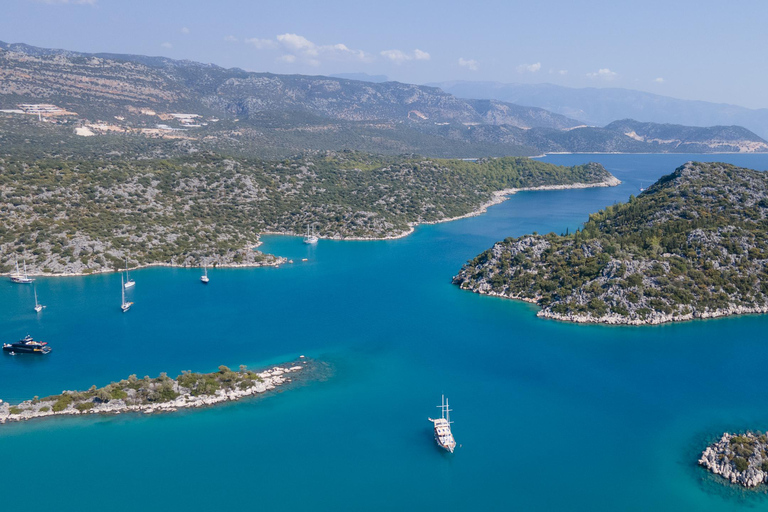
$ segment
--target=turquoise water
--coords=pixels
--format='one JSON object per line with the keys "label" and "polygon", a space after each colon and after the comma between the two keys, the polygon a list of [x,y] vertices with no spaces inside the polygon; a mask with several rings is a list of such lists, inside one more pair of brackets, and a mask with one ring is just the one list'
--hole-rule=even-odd
{"label": "turquoise water", "polygon": [[[208,287],[199,284],[199,270],[152,268],[131,273],[138,283],[128,296],[137,303],[127,315],[119,312],[120,275],[36,280],[44,313],[34,314],[32,288],[0,282],[0,323],[5,340],[15,340],[28,333],[52,343],[55,351],[47,357],[0,356],[0,398],[11,402],[139,375],[176,374],[185,369],[211,371],[219,365],[263,365],[305,354],[333,364],[333,378],[269,396],[210,409],[147,417],[63,418],[0,426],[0,446],[7,480],[16,476],[42,479],[35,487],[5,487],[2,510],[208,510],[225,507],[337,510],[384,510],[441,507],[452,510],[731,510],[768,507],[768,497],[720,485],[694,464],[703,446],[725,429],[768,428],[768,393],[762,379],[768,364],[768,316],[750,316],[641,328],[575,325],[537,319],[533,305],[461,292],[449,282],[465,261],[506,236],[577,228],[590,212],[628,197],[691,158],[687,155],[555,155],[544,160],[565,164],[600,161],[625,183],[615,188],[521,193],[479,217],[419,228],[405,239],[376,242],[320,242],[313,248],[292,237],[266,237],[264,250],[293,258],[296,263],[276,269],[212,269]],[[436,414],[441,392],[451,399],[458,450],[450,457],[434,446],[427,416]],[[768,169],[768,156],[714,155],[694,159],[721,160],[763,170]]]}

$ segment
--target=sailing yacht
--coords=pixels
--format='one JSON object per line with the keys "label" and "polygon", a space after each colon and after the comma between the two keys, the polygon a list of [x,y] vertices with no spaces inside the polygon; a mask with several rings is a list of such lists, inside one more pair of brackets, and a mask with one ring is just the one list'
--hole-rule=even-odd
{"label": "sailing yacht", "polygon": [[133,302],[126,302],[125,297],[125,284],[122,274],[121,277],[121,285],[122,299],[121,308],[122,312],[126,312],[130,309],[133,304]]}
{"label": "sailing yacht", "polygon": [[125,289],[133,287],[135,285],[135,281],[129,278],[127,258],[126,256],[125,263],[125,278],[124,287]]}
{"label": "sailing yacht", "polygon": [[314,244],[318,242],[319,238],[315,235],[314,230],[314,226],[310,232],[310,227],[308,224],[307,228],[307,232],[306,235],[303,240],[305,244]]}
{"label": "sailing yacht", "polygon": [[44,307],[44,306],[39,303],[36,291],[36,287],[34,290],[35,302],[34,311],[38,313],[40,313]]}
{"label": "sailing yacht", "polygon": [[452,434],[450,425],[452,424],[449,413],[452,411],[449,408],[448,401],[443,394],[442,399],[441,406],[436,406],[441,408],[441,418],[434,419],[428,418],[433,423],[435,440],[440,447],[452,453],[453,453],[456,446],[456,442]]}
{"label": "sailing yacht", "polygon": [[204,264],[204,272],[203,276],[200,277],[201,282],[205,284],[207,284],[209,283],[209,279],[207,275],[207,265]]}
{"label": "sailing yacht", "polygon": [[15,283],[22,284],[28,284],[33,282],[34,280],[27,275],[26,263],[24,260],[24,274],[22,275],[19,269],[17,258],[16,260],[16,273],[10,276],[10,280]]}

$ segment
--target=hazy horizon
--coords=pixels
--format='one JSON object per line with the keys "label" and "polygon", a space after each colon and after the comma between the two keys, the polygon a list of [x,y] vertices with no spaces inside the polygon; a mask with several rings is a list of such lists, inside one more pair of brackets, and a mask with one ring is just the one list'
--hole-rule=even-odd
{"label": "hazy horizon", "polygon": [[637,6],[597,1],[581,4],[550,0],[531,5],[482,1],[471,6],[454,1],[435,7],[399,0],[361,4],[347,0],[318,4],[302,1],[289,4],[268,0],[257,5],[229,0],[218,2],[215,9],[200,0],[156,2],[137,0],[128,4],[111,0],[9,0],[0,23],[0,41],[92,53],[117,53],[165,56],[263,72],[318,75],[357,73],[388,76],[391,80],[420,84],[462,80],[507,83],[547,83],[574,88],[611,87],[636,90],[677,98],[739,105],[749,108],[768,108],[762,85],[768,73],[768,57],[755,49],[768,46],[768,37],[760,25],[768,11],[767,4],[751,0],[739,10],[721,3],[684,1],[670,4],[654,0]]}

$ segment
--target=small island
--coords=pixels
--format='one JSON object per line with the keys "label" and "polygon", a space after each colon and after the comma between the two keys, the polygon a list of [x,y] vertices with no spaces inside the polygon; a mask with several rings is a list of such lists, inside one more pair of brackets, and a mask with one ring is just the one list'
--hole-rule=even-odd
{"label": "small island", "polygon": [[734,484],[749,488],[753,488],[768,482],[768,434],[748,431],[743,434],[724,433],[720,440],[710,445],[704,450],[698,463],[713,473],[721,476]]}
{"label": "small island", "polygon": [[132,376],[100,388],[93,386],[88,391],[65,391],[60,394],[42,398],[38,397],[13,405],[0,401],[0,424],[61,415],[141,413],[171,412],[184,408],[197,408],[240,399],[273,390],[292,381],[292,377],[299,372],[306,374],[315,364],[302,356],[298,361],[279,365],[256,373],[242,364],[237,372],[223,365],[214,373],[198,373],[185,371],[174,379],[163,373],[156,378]]}
{"label": "small island", "polygon": [[505,239],[467,263],[453,279],[454,284],[477,293],[528,301],[542,306],[537,316],[565,321],[639,325],[718,317],[737,314],[768,312],[768,177],[765,173],[722,163],[689,163],[663,177],[647,190],[627,203],[612,205],[590,216],[581,229],[573,233],[533,235]]}

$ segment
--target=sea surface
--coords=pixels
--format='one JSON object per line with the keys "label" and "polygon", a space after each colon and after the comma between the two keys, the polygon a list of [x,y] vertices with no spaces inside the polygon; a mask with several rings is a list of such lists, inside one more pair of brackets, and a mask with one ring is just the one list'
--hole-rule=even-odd
{"label": "sea surface", "polygon": [[[644,327],[577,325],[536,318],[536,306],[462,291],[449,283],[462,264],[504,237],[577,229],[590,212],[629,198],[688,160],[723,161],[767,171],[768,155],[551,155],[542,160],[566,165],[599,161],[623,182],[619,187],[519,193],[480,216],[418,228],[410,237],[389,241],[326,241],[308,247],[295,237],[265,236],[263,250],[295,260],[279,268],[209,269],[210,285],[199,283],[200,269],[150,268],[131,273],[137,284],[127,295],[136,303],[128,314],[120,313],[120,275],[37,279],[35,283],[44,311],[36,315],[32,287],[0,282],[0,330],[4,341],[15,341],[27,333],[50,342],[54,350],[48,357],[0,355],[0,398],[10,402],[108,383],[128,376],[215,370],[219,365],[260,367],[305,355],[330,364],[332,376],[271,395],[207,409],[160,415],[64,418],[0,425],[3,477],[2,510],[314,510],[492,510],[721,511],[768,508],[766,491],[748,492],[722,483],[695,465],[701,450],[725,430],[768,429],[768,316],[749,316]],[[427,416],[435,416],[443,392],[451,401],[454,434],[460,446],[452,456],[436,448]]]}

